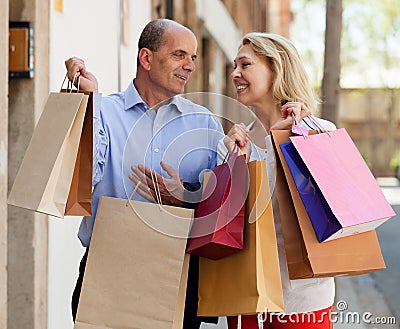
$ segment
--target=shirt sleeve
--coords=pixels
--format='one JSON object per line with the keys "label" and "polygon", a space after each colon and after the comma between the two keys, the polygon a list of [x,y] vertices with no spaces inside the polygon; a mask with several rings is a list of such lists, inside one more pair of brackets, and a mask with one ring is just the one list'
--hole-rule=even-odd
{"label": "shirt sleeve", "polygon": [[212,154],[209,165],[209,169],[213,169],[216,165],[220,163],[219,158],[220,157],[219,153],[219,146],[220,142],[224,137],[225,136],[224,131],[220,122],[215,116],[211,116],[213,117],[210,117],[209,129],[212,133],[212,137],[210,139],[210,145],[209,146],[212,151]]}
{"label": "shirt sleeve", "polygon": [[218,144],[217,151],[217,164],[219,165],[223,163],[224,159],[226,159],[228,151],[228,150],[225,145],[223,141],[224,137],[222,137],[219,142]]}
{"label": "shirt sleeve", "polygon": [[106,162],[106,156],[108,145],[108,137],[106,131],[104,127],[101,111],[102,98],[101,94],[94,94],[93,115],[93,166],[92,185],[95,186],[102,179]]}

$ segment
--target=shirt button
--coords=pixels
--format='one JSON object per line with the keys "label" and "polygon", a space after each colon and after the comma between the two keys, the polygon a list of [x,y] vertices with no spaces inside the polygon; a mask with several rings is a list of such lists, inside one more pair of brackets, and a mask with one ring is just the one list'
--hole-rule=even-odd
{"label": "shirt button", "polygon": [[160,152],[159,151],[159,148],[155,148],[154,151],[156,153]]}

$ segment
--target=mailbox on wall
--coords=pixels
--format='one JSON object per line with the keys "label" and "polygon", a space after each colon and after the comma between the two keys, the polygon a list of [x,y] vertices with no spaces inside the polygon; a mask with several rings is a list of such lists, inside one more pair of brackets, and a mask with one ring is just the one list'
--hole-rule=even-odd
{"label": "mailbox on wall", "polygon": [[9,78],[33,78],[34,74],[34,52],[33,29],[30,22],[9,22]]}

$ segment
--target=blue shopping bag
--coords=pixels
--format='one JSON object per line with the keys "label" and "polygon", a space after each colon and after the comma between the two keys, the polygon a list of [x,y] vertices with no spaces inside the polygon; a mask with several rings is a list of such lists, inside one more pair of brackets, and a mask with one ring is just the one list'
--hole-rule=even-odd
{"label": "blue shopping bag", "polygon": [[342,229],[342,226],[336,217],[333,213],[321,191],[294,146],[292,142],[287,142],[280,145],[280,147],[284,156],[300,196],[314,228],[319,242],[323,242],[335,233]]}

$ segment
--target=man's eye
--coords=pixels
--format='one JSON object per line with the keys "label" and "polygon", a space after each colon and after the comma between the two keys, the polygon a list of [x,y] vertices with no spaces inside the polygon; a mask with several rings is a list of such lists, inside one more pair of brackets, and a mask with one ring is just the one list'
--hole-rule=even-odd
{"label": "man's eye", "polygon": [[173,54],[176,58],[183,59],[185,58],[185,55],[181,53],[175,53]]}
{"label": "man's eye", "polygon": [[246,67],[250,65],[250,63],[244,63],[243,62],[242,67]]}

